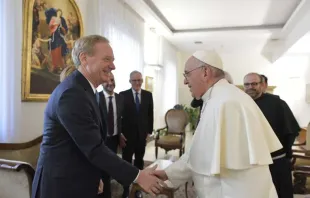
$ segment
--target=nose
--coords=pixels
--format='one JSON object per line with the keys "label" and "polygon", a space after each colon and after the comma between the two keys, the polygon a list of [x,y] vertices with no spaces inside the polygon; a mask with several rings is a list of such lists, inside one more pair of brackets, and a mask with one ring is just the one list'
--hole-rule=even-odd
{"label": "nose", "polygon": [[188,82],[187,78],[184,78],[184,84],[187,85],[188,83]]}
{"label": "nose", "polygon": [[109,66],[111,70],[115,70],[116,68],[114,63],[113,63]]}

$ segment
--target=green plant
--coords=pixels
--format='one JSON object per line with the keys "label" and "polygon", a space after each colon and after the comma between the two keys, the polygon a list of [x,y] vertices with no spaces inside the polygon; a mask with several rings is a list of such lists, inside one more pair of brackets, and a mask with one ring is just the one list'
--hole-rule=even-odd
{"label": "green plant", "polygon": [[182,105],[184,110],[185,110],[188,115],[189,119],[190,127],[191,130],[195,130],[196,129],[197,121],[198,123],[199,112],[199,108],[195,108],[189,107],[185,105]]}

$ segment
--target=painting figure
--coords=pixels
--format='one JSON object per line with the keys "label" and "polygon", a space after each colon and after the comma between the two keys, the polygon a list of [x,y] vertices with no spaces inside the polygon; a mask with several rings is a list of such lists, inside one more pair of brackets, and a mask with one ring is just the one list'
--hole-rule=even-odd
{"label": "painting figure", "polygon": [[78,39],[83,35],[83,26],[81,14],[75,0],[26,0],[23,10],[25,23],[24,26],[23,44],[22,97],[22,101],[47,101],[49,96],[60,82],[59,80],[60,73],[69,65],[73,65],[71,54],[74,43]]}
{"label": "painting figure", "polygon": [[44,69],[46,67],[47,61],[47,55],[43,53],[42,47],[41,46],[41,42],[42,42],[46,43],[50,41],[50,39],[43,39],[42,40],[40,32],[35,36],[34,41],[32,48],[32,67],[35,68],[40,69]]}
{"label": "painting figure", "polygon": [[53,73],[60,71],[65,68],[65,57],[68,53],[68,50],[67,45],[64,38],[67,33],[68,29],[66,21],[62,16],[62,10],[60,9],[50,8],[45,11],[46,19],[46,23],[48,24],[50,33],[49,48],[51,54],[52,64],[50,68],[49,69],[50,72],[55,72]]}

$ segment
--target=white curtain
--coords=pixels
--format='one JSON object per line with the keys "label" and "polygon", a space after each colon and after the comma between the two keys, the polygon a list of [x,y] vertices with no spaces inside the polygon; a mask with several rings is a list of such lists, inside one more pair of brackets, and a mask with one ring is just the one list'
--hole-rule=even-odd
{"label": "white curtain", "polygon": [[145,75],[153,77],[154,81],[154,89],[153,93],[154,103],[154,112],[155,116],[154,123],[154,128],[156,129],[165,126],[164,116],[167,111],[172,108],[177,102],[177,62],[176,49],[163,37],[158,35],[154,32],[149,29],[146,24],[145,33],[145,56],[146,66],[144,69]]}
{"label": "white curtain", "polygon": [[114,51],[115,61],[116,70],[113,72],[115,77],[116,82],[116,86],[115,91],[119,92],[130,88],[129,79],[129,75],[133,70],[137,70],[143,73],[144,58],[143,54],[144,40],[144,23],[142,19],[134,12],[130,9],[128,5],[119,0],[100,0],[99,3],[99,30],[100,34],[108,38]]}
{"label": "white curtain", "polygon": [[18,1],[8,0],[0,0],[0,142],[6,142],[14,136],[16,131],[19,131],[19,122],[21,86],[21,72],[20,68],[21,60],[21,44],[22,46],[21,36],[22,32],[21,21],[22,4]]}

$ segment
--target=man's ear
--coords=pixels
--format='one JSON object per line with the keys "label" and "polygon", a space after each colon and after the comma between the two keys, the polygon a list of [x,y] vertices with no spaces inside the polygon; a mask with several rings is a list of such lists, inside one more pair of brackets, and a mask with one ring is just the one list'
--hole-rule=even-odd
{"label": "man's ear", "polygon": [[79,54],[79,59],[82,65],[87,65],[87,57],[86,53],[83,52]]}
{"label": "man's ear", "polygon": [[210,74],[210,68],[207,66],[203,68],[204,70],[204,77],[208,77]]}

